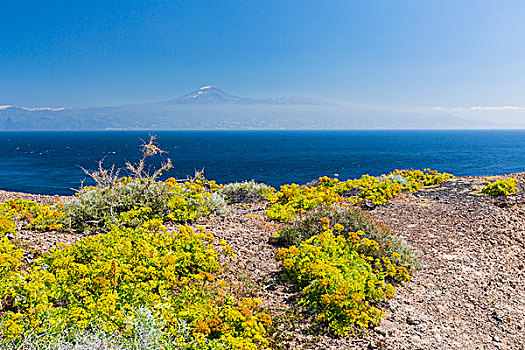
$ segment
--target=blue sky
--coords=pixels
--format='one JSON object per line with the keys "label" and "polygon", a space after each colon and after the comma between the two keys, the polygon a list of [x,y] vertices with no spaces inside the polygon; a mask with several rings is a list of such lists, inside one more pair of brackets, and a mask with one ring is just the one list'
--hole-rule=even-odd
{"label": "blue sky", "polygon": [[0,13],[0,103],[31,107],[44,106],[57,107],[114,105],[132,102],[159,101],[184,94],[203,85],[211,84],[236,95],[258,97],[293,95],[377,106],[467,108],[474,106],[525,106],[525,1],[452,1],[444,0],[336,1],[131,1],[96,0],[86,1],[18,1],[3,1]]}

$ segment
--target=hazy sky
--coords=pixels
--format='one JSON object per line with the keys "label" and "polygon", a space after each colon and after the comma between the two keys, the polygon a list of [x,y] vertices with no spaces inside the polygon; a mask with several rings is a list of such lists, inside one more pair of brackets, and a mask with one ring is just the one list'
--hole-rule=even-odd
{"label": "hazy sky", "polygon": [[204,85],[211,84],[236,95],[255,97],[294,95],[363,104],[406,107],[451,107],[455,108],[517,106],[525,106],[525,1],[372,0],[318,1],[131,1],[94,0],[86,1],[14,1],[3,1],[0,10],[0,103],[27,106],[91,106],[162,100],[181,95]]}

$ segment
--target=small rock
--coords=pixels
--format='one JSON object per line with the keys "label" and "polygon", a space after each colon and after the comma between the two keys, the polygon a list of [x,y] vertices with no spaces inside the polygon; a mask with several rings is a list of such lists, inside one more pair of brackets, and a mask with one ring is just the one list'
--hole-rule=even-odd
{"label": "small rock", "polygon": [[397,330],[396,326],[398,326],[396,324],[390,321],[386,320],[384,320],[379,327],[376,327],[375,330],[378,333],[384,336],[386,336],[392,333]]}
{"label": "small rock", "polygon": [[359,204],[361,208],[368,210],[374,209],[377,205],[370,200],[368,199],[363,199]]}
{"label": "small rock", "polygon": [[406,322],[410,325],[417,325],[421,323],[421,320],[417,318],[412,315],[408,315],[406,319]]}
{"label": "small rock", "polygon": [[499,315],[498,314],[495,310],[492,314],[492,316],[495,320],[499,322],[503,322],[503,318]]}

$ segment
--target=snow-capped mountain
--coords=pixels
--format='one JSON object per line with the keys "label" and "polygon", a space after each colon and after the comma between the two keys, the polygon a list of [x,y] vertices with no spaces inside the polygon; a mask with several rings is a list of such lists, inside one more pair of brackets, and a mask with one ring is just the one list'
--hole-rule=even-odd
{"label": "snow-capped mountain", "polygon": [[181,97],[172,99],[161,103],[162,104],[228,104],[232,103],[235,104],[239,104],[248,103],[250,99],[240,97],[227,93],[224,91],[209,85],[208,86],[204,86],[197,90]]}
{"label": "snow-capped mountain", "polygon": [[251,104],[272,105],[326,105],[330,103],[324,101],[307,98],[293,97],[270,98],[266,99],[255,99],[233,95],[208,84],[195,91],[181,97],[162,102],[159,104],[236,104],[247,105]]}

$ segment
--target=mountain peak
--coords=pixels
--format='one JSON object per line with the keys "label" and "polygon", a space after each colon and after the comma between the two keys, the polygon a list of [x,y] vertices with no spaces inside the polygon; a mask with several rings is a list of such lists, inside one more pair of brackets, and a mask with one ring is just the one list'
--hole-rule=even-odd
{"label": "mountain peak", "polygon": [[211,85],[201,86],[198,90],[196,90],[179,98],[177,98],[163,102],[163,104],[239,104],[246,103],[249,99],[242,98],[228,93],[215,87]]}
{"label": "mountain peak", "polygon": [[256,99],[241,97],[230,94],[211,85],[207,85],[181,97],[162,102],[160,104],[170,105],[183,104],[201,104],[205,105],[214,104],[225,104],[248,105],[324,105],[329,104],[323,101],[305,98],[291,97]]}

